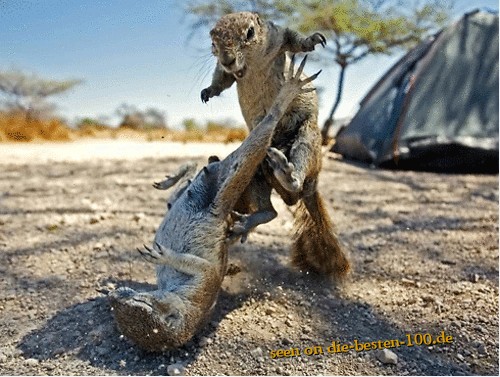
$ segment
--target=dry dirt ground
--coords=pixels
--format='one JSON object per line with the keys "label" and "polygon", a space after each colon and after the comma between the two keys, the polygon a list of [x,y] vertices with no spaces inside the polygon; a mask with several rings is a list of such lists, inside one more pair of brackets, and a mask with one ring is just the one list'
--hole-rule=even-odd
{"label": "dry dirt ground", "polygon": [[[0,374],[103,375],[164,375],[175,372],[171,364],[181,364],[185,374],[360,375],[498,375],[498,175],[453,175],[375,170],[325,156],[320,188],[354,266],[349,282],[338,287],[292,270],[288,262],[293,215],[278,198],[274,198],[280,217],[250,235],[248,243],[231,247],[229,261],[242,271],[225,279],[215,313],[204,331],[179,350],[155,355],[143,352],[118,333],[104,292],[119,286],[152,289],[155,282],[153,266],[142,260],[134,248],[150,243],[164,215],[167,193],[153,189],[150,184],[192,157],[203,163],[206,155],[219,151],[221,156],[235,146],[177,146],[140,143],[129,145],[118,142],[96,145],[0,145]],[[425,333],[436,339],[444,331],[449,343],[392,347],[397,357],[394,364],[379,361],[386,355],[374,350],[328,353],[333,342],[351,345],[389,340],[406,340],[406,333],[417,343]],[[270,351],[293,348],[300,356],[272,359]],[[305,355],[316,345],[317,355]]]}

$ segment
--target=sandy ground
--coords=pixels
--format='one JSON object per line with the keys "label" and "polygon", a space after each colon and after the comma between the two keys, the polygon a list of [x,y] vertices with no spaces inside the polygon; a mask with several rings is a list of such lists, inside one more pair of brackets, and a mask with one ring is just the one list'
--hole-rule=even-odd
{"label": "sandy ground", "polygon": [[[0,145],[0,374],[107,375],[164,375],[175,372],[172,364],[180,364],[183,374],[228,374],[441,375],[498,374],[498,176],[456,175],[375,170],[326,156],[319,186],[355,267],[347,284],[337,287],[292,270],[288,262],[292,214],[279,198],[273,198],[280,217],[250,235],[248,243],[231,247],[229,258],[242,272],[226,277],[213,319],[201,333],[179,350],[152,355],[138,349],[117,331],[103,291],[124,285],[151,290],[155,282],[154,267],[141,259],[134,248],[151,242],[165,212],[166,192],[154,190],[150,185],[187,159],[203,160],[210,154],[226,155],[235,145],[178,144],[116,141],[62,144]],[[428,333],[434,341],[448,339],[448,343],[394,347],[390,350],[398,357],[375,350],[328,352],[341,348],[329,348],[334,340],[337,345],[383,344],[385,340],[407,340],[407,333],[415,343]],[[298,356],[271,359],[271,350],[294,349]],[[306,355],[316,346],[317,355]]]}

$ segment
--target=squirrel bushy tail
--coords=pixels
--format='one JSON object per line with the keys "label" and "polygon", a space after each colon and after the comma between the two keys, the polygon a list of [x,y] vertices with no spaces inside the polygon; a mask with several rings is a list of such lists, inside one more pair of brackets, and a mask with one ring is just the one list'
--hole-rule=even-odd
{"label": "squirrel bushy tail", "polygon": [[328,213],[325,207],[322,199],[318,191],[314,190],[310,195],[305,195],[299,203],[295,213],[294,230],[294,244],[292,250],[292,263],[301,270],[331,276],[339,282],[345,278],[350,269],[350,264],[338,240]]}

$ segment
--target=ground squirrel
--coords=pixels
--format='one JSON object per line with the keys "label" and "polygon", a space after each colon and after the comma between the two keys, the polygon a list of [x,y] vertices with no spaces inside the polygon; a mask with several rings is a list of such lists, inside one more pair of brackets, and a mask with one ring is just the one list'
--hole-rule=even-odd
{"label": "ground squirrel", "polygon": [[290,104],[295,97],[315,89],[307,86],[318,74],[304,80],[300,78],[305,62],[305,58],[294,77],[292,63],[288,80],[283,85],[268,113],[238,148],[222,161],[211,157],[207,165],[194,176],[197,167],[192,164],[185,165],[174,175],[155,186],[164,190],[176,184],[178,188],[169,198],[166,215],[156,234],[153,247],[139,250],[148,261],[157,264],[158,289],[151,292],[137,292],[125,286],[109,293],[110,302],[120,331],[142,348],[152,351],[159,351],[180,346],[188,341],[210,317],[227,268],[228,231],[231,223],[231,212],[245,191],[265,157],[271,142],[274,129]]}
{"label": "ground squirrel", "polygon": [[[257,174],[263,175],[259,186],[254,179],[253,189],[257,190],[258,208],[245,209],[243,204],[240,225],[234,230],[245,238],[247,232],[257,225],[271,220],[277,215],[266,193],[270,194],[273,187],[288,205],[299,203],[295,216],[295,240],[292,253],[292,261],[298,268],[342,279],[350,269],[349,263],[334,232],[333,225],[317,189],[318,177],[321,167],[321,137],[317,123],[318,109],[316,92],[307,92],[296,97],[277,126],[266,160]],[[263,22],[257,14],[248,12],[224,15],[211,31],[212,51],[218,59],[211,85],[200,92],[202,101],[207,102],[211,97],[216,96],[236,82],[240,106],[247,125],[251,131],[267,114],[286,79],[289,60],[285,52],[311,52],[317,44],[325,45],[326,41],[323,35],[315,33],[306,38],[287,28],[278,27],[271,22]]]}

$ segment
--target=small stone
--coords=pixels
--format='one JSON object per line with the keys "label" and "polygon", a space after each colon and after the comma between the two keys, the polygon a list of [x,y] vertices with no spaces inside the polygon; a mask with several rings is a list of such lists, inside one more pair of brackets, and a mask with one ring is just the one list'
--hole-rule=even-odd
{"label": "small stone", "polygon": [[271,315],[275,313],[276,313],[276,309],[272,307],[269,307],[265,309],[265,314],[267,315]]}
{"label": "small stone", "polygon": [[485,334],[487,334],[487,330],[482,326],[478,324],[474,326],[474,328],[475,330]]}
{"label": "small stone", "polygon": [[97,217],[92,217],[91,219],[90,217],[89,224],[92,225],[96,224],[100,222],[100,219]]}
{"label": "small stone", "polygon": [[488,355],[488,352],[486,347],[484,343],[480,343],[477,347],[478,353],[481,355]]}
{"label": "small stone", "polygon": [[441,263],[445,265],[456,265],[456,262],[452,260],[443,259],[442,261],[441,259]]}
{"label": "small stone", "polygon": [[39,364],[39,360],[33,358],[29,358],[24,361],[24,362],[26,365],[31,367],[36,366]]}
{"label": "small stone", "polygon": [[465,360],[464,356],[459,353],[457,353],[456,356],[459,361],[464,362]]}
{"label": "small stone", "polygon": [[292,340],[288,338],[283,338],[281,341],[281,343],[285,346],[287,346],[293,344],[293,340]]}
{"label": "small stone", "polygon": [[256,348],[250,351],[250,353],[253,357],[257,359],[263,357],[263,352],[261,348],[259,347]]}
{"label": "small stone", "polygon": [[205,346],[213,343],[213,340],[211,338],[207,337],[201,337],[200,341],[199,342],[199,346],[201,347],[205,347]]}
{"label": "small stone", "polygon": [[0,354],[0,364],[2,364],[6,362],[7,360],[7,356],[5,354],[1,353]]}
{"label": "small stone", "polygon": [[289,327],[293,327],[293,322],[289,319],[288,318],[285,322],[285,326],[286,325]]}
{"label": "small stone", "polygon": [[384,364],[392,364],[396,365],[398,361],[398,358],[396,354],[390,350],[386,349],[384,349],[377,353],[377,359]]}
{"label": "small stone", "polygon": [[478,274],[470,274],[469,276],[469,280],[473,283],[477,283],[478,282],[480,278]]}
{"label": "small stone", "polygon": [[185,372],[184,367],[182,364],[178,363],[174,364],[172,364],[167,367],[167,374],[170,376],[180,376],[184,375]]}
{"label": "small stone", "polygon": [[302,328],[303,333],[306,334],[310,333],[312,330],[310,326],[306,325],[305,324]]}
{"label": "small stone", "polygon": [[423,301],[427,303],[431,303],[435,301],[435,298],[433,296],[427,295],[425,295],[421,297]]}
{"label": "small stone", "polygon": [[124,361],[123,359],[119,361],[119,366],[122,368],[126,367],[127,363],[125,359]]}
{"label": "small stone", "polygon": [[144,218],[145,218],[145,214],[143,213],[138,213],[134,215],[133,218],[134,221],[138,222]]}
{"label": "small stone", "polygon": [[115,290],[117,288],[115,283],[109,282],[107,283],[106,284],[106,288],[107,288],[112,291],[113,290]]}
{"label": "small stone", "polygon": [[404,278],[403,279],[402,277],[401,282],[404,284],[412,286],[415,285],[415,281],[410,279]]}

